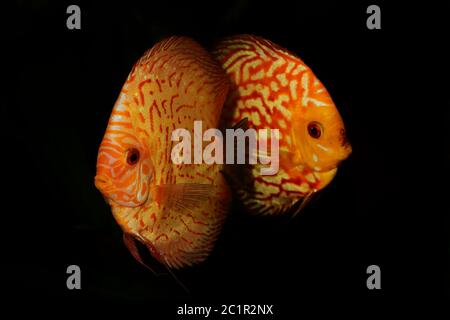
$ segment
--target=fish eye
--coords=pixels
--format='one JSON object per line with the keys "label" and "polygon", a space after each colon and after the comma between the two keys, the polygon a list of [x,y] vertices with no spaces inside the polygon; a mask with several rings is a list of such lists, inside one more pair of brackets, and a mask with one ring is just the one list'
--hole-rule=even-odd
{"label": "fish eye", "polygon": [[139,160],[140,156],[139,150],[135,148],[132,148],[127,151],[127,156],[126,160],[128,164],[132,166],[136,164]]}
{"label": "fish eye", "polygon": [[311,137],[317,139],[322,135],[322,128],[321,123],[313,121],[315,122],[310,122],[308,125],[308,132]]}

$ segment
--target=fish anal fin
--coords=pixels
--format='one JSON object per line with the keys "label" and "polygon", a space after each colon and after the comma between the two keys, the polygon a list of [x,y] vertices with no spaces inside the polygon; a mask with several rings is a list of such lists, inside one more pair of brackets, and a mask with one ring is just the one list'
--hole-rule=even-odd
{"label": "fish anal fin", "polygon": [[130,252],[133,257],[141,264],[148,269],[154,274],[157,275],[157,274],[154,269],[148,266],[143,260],[136,245],[134,237],[130,234],[124,233],[123,236],[123,240],[125,245]]}
{"label": "fish anal fin", "polygon": [[305,207],[309,204],[316,194],[316,192],[312,191],[307,194],[306,194],[304,198],[298,200],[293,206],[290,211],[292,212],[291,218],[293,218],[305,209]]}

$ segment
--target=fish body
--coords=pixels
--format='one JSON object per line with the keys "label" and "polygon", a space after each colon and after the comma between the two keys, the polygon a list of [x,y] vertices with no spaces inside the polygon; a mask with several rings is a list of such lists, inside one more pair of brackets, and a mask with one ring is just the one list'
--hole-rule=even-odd
{"label": "fish body", "polygon": [[225,217],[230,196],[228,187],[220,171],[220,164],[175,164],[171,158],[171,151],[175,143],[171,138],[172,132],[180,127],[194,134],[194,121],[202,120],[203,130],[217,127],[223,104],[227,95],[229,85],[225,73],[209,53],[193,40],[183,37],[172,37],[158,43],[141,57],[134,66],[127,79],[113,108],[104,137],[99,148],[95,184],[110,205],[115,219],[123,230],[125,243],[135,258],[142,262],[134,242],[136,240],[144,244],[158,261],[170,268],[179,268],[203,261],[211,250]]}
{"label": "fish body", "polygon": [[340,115],[330,95],[308,66],[300,58],[283,48],[265,39],[250,35],[239,35],[224,39],[213,49],[213,54],[222,66],[229,77],[231,85],[229,96],[225,104],[222,119],[222,127],[230,127],[247,117],[249,128],[260,129],[279,129],[279,172],[273,175],[261,175],[258,166],[251,166],[247,169],[239,168],[237,194],[251,212],[263,214],[277,214],[286,212],[300,201],[310,198],[312,194],[328,185],[335,175],[339,164],[343,160],[351,153],[351,147],[346,138],[344,125]]}

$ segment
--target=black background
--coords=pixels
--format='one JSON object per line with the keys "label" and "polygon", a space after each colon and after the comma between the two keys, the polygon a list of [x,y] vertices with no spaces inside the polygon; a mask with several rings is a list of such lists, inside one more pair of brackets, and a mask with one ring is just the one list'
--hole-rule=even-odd
{"label": "black background", "polygon": [[[149,316],[159,311],[166,317],[175,315],[175,307],[183,304],[260,303],[275,304],[275,312],[282,317],[317,305],[316,313],[336,306],[350,312],[364,305],[365,313],[395,307],[401,312],[443,302],[448,294],[448,220],[443,219],[448,209],[432,205],[446,188],[436,182],[445,180],[445,168],[434,162],[448,144],[434,148],[435,137],[443,118],[436,112],[448,107],[448,82],[437,77],[446,73],[444,46],[449,37],[444,27],[448,5],[371,2],[350,3],[314,1],[271,2],[229,1],[222,3],[186,1],[182,4],[166,1],[103,3],[74,2],[82,8],[81,30],[68,30],[66,9],[69,4],[44,1],[17,1],[6,37],[13,45],[5,46],[7,74],[2,106],[2,158],[4,197],[1,217],[1,290],[12,301],[45,301],[51,305],[61,301],[70,305],[112,300],[145,306]],[[122,243],[120,230],[114,221],[109,208],[93,184],[97,151],[115,100],[133,64],[144,51],[163,38],[172,35],[188,35],[208,48],[223,35],[250,33],[265,37],[297,53],[314,71],[328,89],[343,116],[354,152],[340,169],[336,178],[315,202],[298,217],[257,217],[246,215],[236,202],[213,252],[204,264],[176,273],[190,291],[188,295],[170,276],[155,276],[135,262]],[[66,287],[66,267],[72,264],[80,265],[82,272],[82,290],[69,291]],[[369,4],[379,4],[382,11],[382,30],[368,30],[366,9]],[[381,290],[368,290],[366,269],[371,263],[381,267]],[[433,122],[430,131],[424,128],[429,116]],[[422,159],[432,160],[434,167],[425,164]],[[436,95],[440,103],[431,102]]]}

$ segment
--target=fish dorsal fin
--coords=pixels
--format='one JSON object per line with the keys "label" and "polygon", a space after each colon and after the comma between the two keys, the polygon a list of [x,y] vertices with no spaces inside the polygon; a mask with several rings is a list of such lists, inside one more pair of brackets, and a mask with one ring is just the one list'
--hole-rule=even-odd
{"label": "fish dorsal fin", "polygon": [[[224,71],[219,64],[206,49],[189,37],[174,36],[160,41],[145,53],[136,63],[129,77],[129,81],[135,81],[135,89],[138,93],[143,92],[146,101],[158,101],[161,106],[164,99],[169,104],[174,106],[169,108],[159,107],[160,112],[165,109],[162,113],[168,113],[172,116],[188,114],[201,119],[208,125],[217,124],[229,89],[229,81]],[[154,95],[146,96],[148,91],[145,86],[154,85],[158,83],[154,90]],[[187,127],[184,122],[189,123],[193,121],[185,121],[181,118],[182,126]],[[151,106],[150,102],[145,105],[146,109]],[[180,123],[174,121],[174,125],[178,126]],[[152,84],[145,84],[146,80]],[[158,98],[154,100],[153,96]]]}

